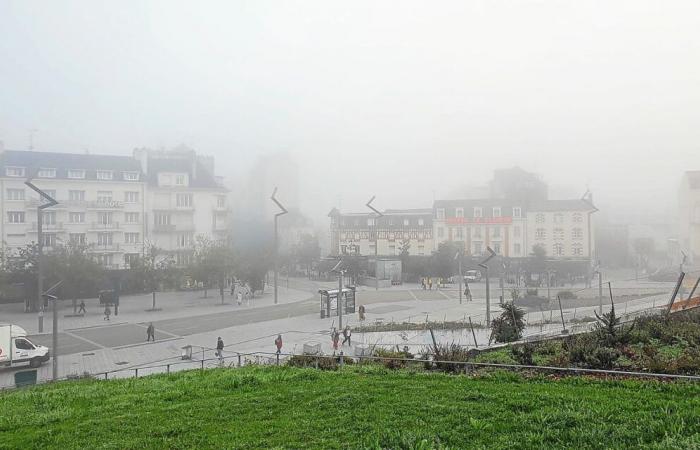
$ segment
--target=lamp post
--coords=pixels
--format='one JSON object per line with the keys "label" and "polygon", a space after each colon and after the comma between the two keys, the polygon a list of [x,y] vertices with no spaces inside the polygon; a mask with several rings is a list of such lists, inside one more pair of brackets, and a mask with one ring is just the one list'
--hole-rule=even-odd
{"label": "lamp post", "polygon": [[342,256],[338,263],[331,271],[338,273],[338,286],[337,303],[337,307],[339,319],[339,330],[343,330],[343,324],[342,322],[343,318],[343,314],[344,302],[342,301],[343,281],[343,276],[346,271],[341,268],[342,262]]}
{"label": "lamp post", "polygon": [[461,252],[457,252],[454,259],[458,260],[458,264],[459,286],[459,303],[462,304],[462,283],[463,279],[462,270],[462,261]]}
{"label": "lamp post", "polygon": [[379,282],[378,277],[378,219],[384,215],[370,204],[375,200],[376,196],[372,196],[370,200],[366,204],[367,207],[377,215],[374,217],[375,253],[375,289],[378,290],[378,286]]}
{"label": "lamp post", "polygon": [[280,211],[274,215],[274,304],[278,304],[278,269],[279,271],[278,262],[278,218],[283,215],[288,213],[288,211],[275,197],[277,191],[277,187],[275,187],[271,196],[271,200],[276,204]]}
{"label": "lamp post", "polygon": [[483,268],[485,271],[486,295],[486,318],[487,326],[490,326],[490,290],[489,269],[487,264],[496,254],[490,246],[487,246],[487,251],[490,253],[478,266]]}

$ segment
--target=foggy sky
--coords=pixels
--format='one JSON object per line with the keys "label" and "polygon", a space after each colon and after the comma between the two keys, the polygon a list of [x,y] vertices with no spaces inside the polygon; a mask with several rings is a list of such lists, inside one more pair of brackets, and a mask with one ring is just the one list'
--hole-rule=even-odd
{"label": "foggy sky", "polygon": [[431,200],[489,180],[493,169],[516,165],[541,174],[553,187],[561,186],[578,195],[590,187],[601,209],[667,211],[674,204],[683,169],[700,169],[700,2],[694,1],[422,1],[148,2],[136,1],[0,1],[0,138],[8,149],[27,149],[30,129],[35,129],[36,150],[128,154],[135,147],[170,147],[183,143],[217,158],[219,174],[241,178],[259,155],[287,151],[298,159],[302,179],[301,206],[318,220],[333,206],[362,211],[364,202],[374,194],[379,208],[430,206]]}

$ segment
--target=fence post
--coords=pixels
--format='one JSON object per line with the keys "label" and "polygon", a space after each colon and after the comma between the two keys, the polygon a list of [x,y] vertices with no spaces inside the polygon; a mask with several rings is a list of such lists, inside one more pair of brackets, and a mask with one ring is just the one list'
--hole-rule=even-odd
{"label": "fence post", "polygon": [[238,359],[238,364],[237,362],[239,369],[241,366],[241,356],[239,352],[237,355]]}
{"label": "fence post", "polygon": [[170,364],[168,364],[167,367],[167,374],[170,374]]}
{"label": "fence post", "polygon": [[340,359],[339,360],[339,364],[342,369],[344,365],[344,356],[342,350],[339,355]]}
{"label": "fence post", "polygon": [[315,369],[318,369],[319,365],[318,364],[318,356],[316,356],[315,359]]}
{"label": "fence post", "polygon": [[204,369],[204,360],[202,360],[201,363],[201,368],[203,372]]}
{"label": "fence post", "polygon": [[108,372],[105,372],[104,375],[105,380],[109,379],[108,378]]}
{"label": "fence post", "polygon": [[138,368],[136,368],[135,371],[135,377],[138,378]]}
{"label": "fence post", "polygon": [[280,356],[278,352],[276,355],[276,365],[279,366],[279,364],[280,360],[279,362]]}

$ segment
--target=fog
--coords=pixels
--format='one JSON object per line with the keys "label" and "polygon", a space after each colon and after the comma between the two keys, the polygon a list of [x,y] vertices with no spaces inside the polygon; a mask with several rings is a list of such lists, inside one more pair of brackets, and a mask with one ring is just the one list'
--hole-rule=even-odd
{"label": "fog", "polygon": [[263,155],[288,154],[297,162],[301,181],[297,195],[302,209],[324,226],[324,215],[334,205],[346,210],[364,210],[364,201],[375,194],[377,208],[430,206],[433,198],[459,195],[489,180],[494,169],[517,165],[541,175],[556,192],[578,196],[590,188],[601,210],[671,212],[683,169],[700,168],[700,3],[693,1],[659,2],[649,1],[582,2],[578,1],[331,2],[325,1],[251,2],[49,2],[4,0],[0,5],[0,58],[0,138],[8,149],[28,149],[31,133],[35,150],[127,154],[135,147],[171,147],[182,144],[216,157],[218,171],[235,187]]}

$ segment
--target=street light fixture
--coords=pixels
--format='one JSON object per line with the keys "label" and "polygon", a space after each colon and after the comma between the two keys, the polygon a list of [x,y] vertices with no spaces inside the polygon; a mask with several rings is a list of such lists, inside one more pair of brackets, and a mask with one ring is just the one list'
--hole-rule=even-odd
{"label": "street light fixture", "polygon": [[277,192],[277,187],[275,187],[272,194],[270,198],[277,206],[281,210],[274,215],[274,304],[278,304],[278,219],[279,217],[288,213],[288,210],[277,200],[275,196]]}
{"label": "street light fixture", "polygon": [[489,246],[487,246],[487,251],[490,253],[478,266],[483,268],[485,271],[486,295],[486,318],[487,326],[490,326],[490,287],[489,272],[489,268],[487,264],[490,260],[496,256],[496,252]]}
{"label": "street light fixture", "polygon": [[379,282],[378,277],[378,219],[384,215],[370,204],[375,200],[376,196],[372,196],[370,200],[365,205],[377,215],[374,217],[375,253],[375,287],[377,291]]}

